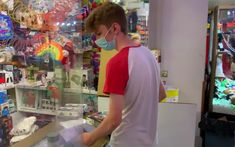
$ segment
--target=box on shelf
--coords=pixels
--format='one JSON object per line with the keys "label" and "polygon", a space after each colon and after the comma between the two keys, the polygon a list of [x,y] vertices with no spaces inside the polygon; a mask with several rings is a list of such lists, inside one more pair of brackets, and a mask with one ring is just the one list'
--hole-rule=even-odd
{"label": "box on shelf", "polygon": [[0,71],[0,89],[4,89],[8,87],[14,86],[14,81],[13,72],[11,72],[3,70],[4,71]]}
{"label": "box on shelf", "polygon": [[7,102],[0,104],[0,116],[6,117],[7,116],[10,114],[9,109],[9,103]]}
{"label": "box on shelf", "polygon": [[0,104],[6,102],[8,98],[7,91],[5,90],[0,90]]}

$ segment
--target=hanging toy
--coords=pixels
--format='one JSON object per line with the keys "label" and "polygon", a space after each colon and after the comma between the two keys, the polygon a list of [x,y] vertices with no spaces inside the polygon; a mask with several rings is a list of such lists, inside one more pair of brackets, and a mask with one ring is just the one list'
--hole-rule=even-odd
{"label": "hanging toy", "polygon": [[80,14],[77,15],[77,19],[82,20],[84,20],[89,14],[89,8],[86,6],[85,6],[81,9]]}
{"label": "hanging toy", "polygon": [[69,56],[69,52],[66,50],[64,50],[62,51],[63,55],[63,59],[62,57],[61,63],[64,65],[68,64]]}
{"label": "hanging toy", "polygon": [[70,63],[71,65],[69,57],[69,51],[65,50],[63,50],[63,56],[64,56],[61,62],[63,64],[64,68],[65,76],[63,81],[64,81],[63,85],[65,86],[63,87],[70,88],[70,73],[69,75],[70,69]]}

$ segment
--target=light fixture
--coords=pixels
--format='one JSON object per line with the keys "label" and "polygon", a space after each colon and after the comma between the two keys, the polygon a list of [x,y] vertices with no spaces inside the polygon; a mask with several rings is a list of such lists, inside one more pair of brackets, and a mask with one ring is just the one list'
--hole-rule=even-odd
{"label": "light fixture", "polygon": [[70,26],[72,24],[68,23],[67,22],[67,26]]}
{"label": "light fixture", "polygon": [[63,26],[66,24],[64,23],[60,24]]}
{"label": "light fixture", "polygon": [[56,24],[58,27],[60,23],[58,22]]}
{"label": "light fixture", "polygon": [[230,16],[231,14],[231,12],[229,11],[227,11],[227,15]]}

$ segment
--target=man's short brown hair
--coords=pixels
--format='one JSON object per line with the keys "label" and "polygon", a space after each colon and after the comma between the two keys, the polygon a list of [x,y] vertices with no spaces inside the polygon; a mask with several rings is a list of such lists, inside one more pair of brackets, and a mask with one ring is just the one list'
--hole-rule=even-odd
{"label": "man's short brown hair", "polygon": [[121,29],[121,31],[125,34],[127,34],[127,21],[124,9],[120,6],[119,5],[112,2],[106,2],[104,3],[93,11],[88,17],[85,22],[85,28],[86,32],[93,32],[97,31],[97,30],[100,25],[105,25],[108,29],[113,23],[117,23],[120,25]]}

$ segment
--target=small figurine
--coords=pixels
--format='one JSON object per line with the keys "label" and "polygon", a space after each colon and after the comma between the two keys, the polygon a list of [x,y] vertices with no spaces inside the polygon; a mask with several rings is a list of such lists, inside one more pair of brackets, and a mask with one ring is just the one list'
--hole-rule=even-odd
{"label": "small figurine", "polygon": [[67,50],[63,50],[63,56],[64,56],[61,62],[64,66],[63,70],[64,69],[65,76],[63,77],[65,78],[64,81],[64,86],[67,88],[71,87],[70,86],[70,72],[69,74],[71,63],[70,64],[69,52]]}
{"label": "small figurine", "polygon": [[27,76],[28,80],[33,80],[34,82],[35,78],[34,75],[37,70],[38,72],[39,68],[35,67],[32,65],[31,66],[27,68],[28,73]]}
{"label": "small figurine", "polygon": [[87,78],[85,74],[83,74],[82,79],[82,87],[88,87],[88,83]]}

